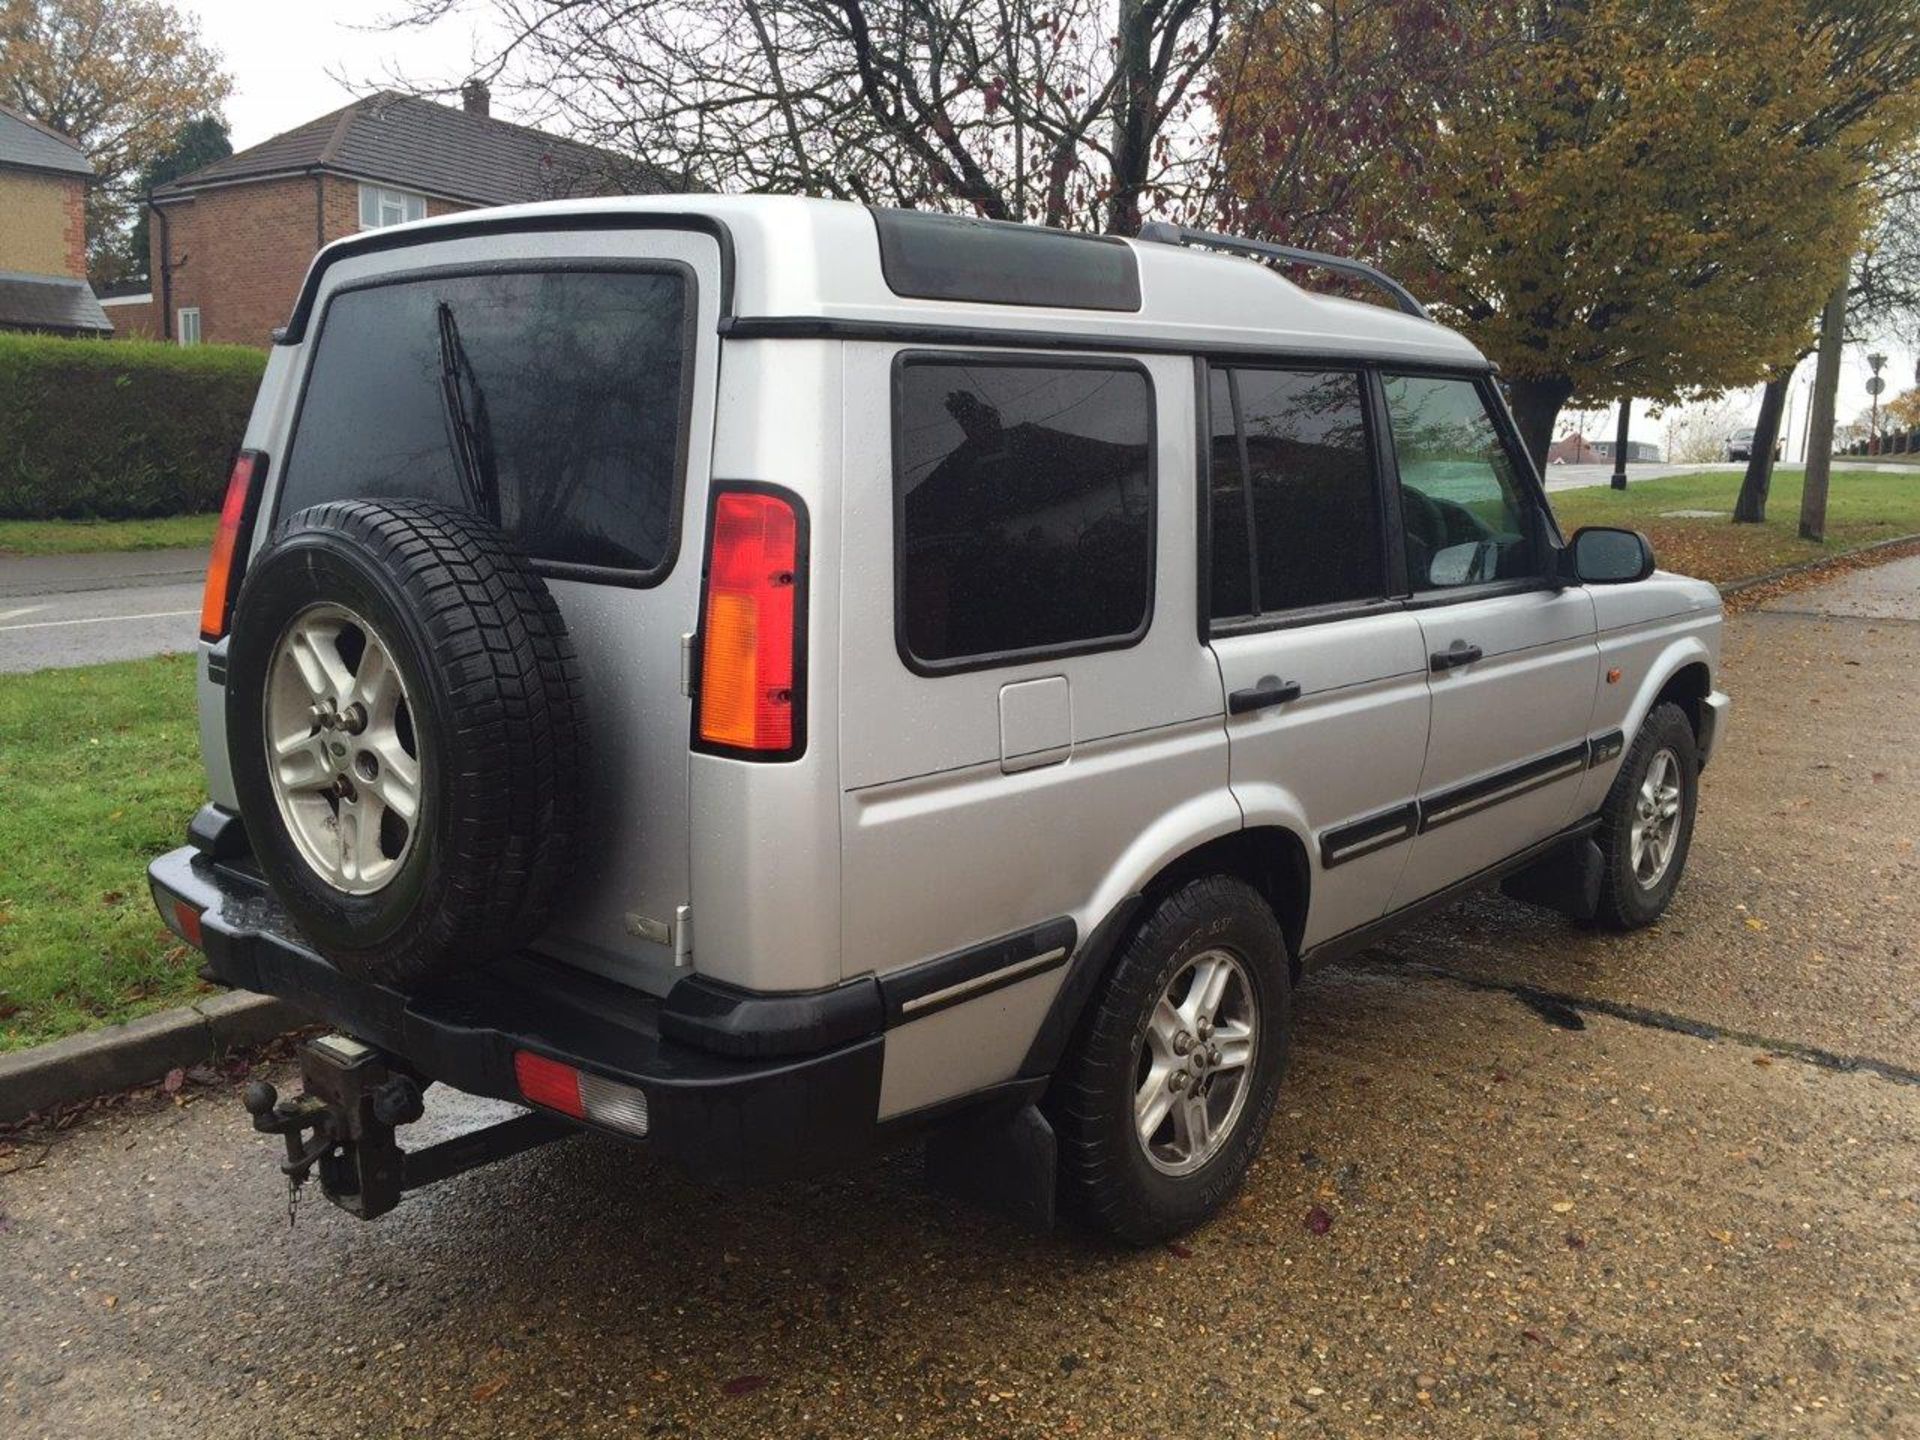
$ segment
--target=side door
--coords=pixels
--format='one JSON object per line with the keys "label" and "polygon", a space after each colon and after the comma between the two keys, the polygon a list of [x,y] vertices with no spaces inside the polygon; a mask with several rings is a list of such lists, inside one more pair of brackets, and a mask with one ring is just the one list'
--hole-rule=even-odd
{"label": "side door", "polygon": [[1225,688],[1232,788],[1249,825],[1283,824],[1307,842],[1312,879],[1305,947],[1372,920],[1384,912],[1410,852],[1430,705],[1422,627],[1398,600],[1380,460],[1384,438],[1370,408],[1367,376],[1360,368],[1246,366],[1205,371],[1210,437],[1206,484],[1209,637]]}
{"label": "side door", "polygon": [[1552,582],[1555,531],[1543,497],[1485,377],[1386,373],[1380,382],[1392,445],[1410,601],[1421,627],[1432,695],[1432,719],[1420,787],[1420,829],[1394,904],[1409,903],[1498,862],[1568,824],[1589,758],[1587,742],[1599,668],[1592,600],[1585,590]]}

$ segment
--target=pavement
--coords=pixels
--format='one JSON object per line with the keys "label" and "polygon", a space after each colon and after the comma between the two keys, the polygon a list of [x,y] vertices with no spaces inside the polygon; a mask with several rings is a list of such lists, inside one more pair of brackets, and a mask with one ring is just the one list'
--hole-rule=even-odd
{"label": "pavement", "polygon": [[192,648],[197,641],[199,608],[208,553],[201,547],[124,553],[0,557],[0,672],[19,672],[135,658]]}
{"label": "pavement", "polygon": [[[1626,939],[1594,934],[1495,897],[1468,903],[1303,986],[1289,1088],[1248,1186],[1223,1216],[1176,1247],[1120,1252],[1073,1228],[1033,1237],[928,1191],[911,1152],[830,1180],[741,1193],[703,1188],[617,1142],[576,1138],[426,1189],[371,1226],[307,1197],[291,1227],[272,1142],[251,1133],[232,1085],[218,1078],[12,1141],[0,1174],[0,1429],[13,1436],[956,1436],[1913,1436],[1920,1428],[1920,1067],[1920,763],[1920,559],[1786,596],[1729,622],[1725,683],[1737,698],[1722,749],[1705,775],[1700,827],[1675,908],[1659,926]],[[435,1094],[427,1123],[448,1130],[483,1119],[482,1103]]]}

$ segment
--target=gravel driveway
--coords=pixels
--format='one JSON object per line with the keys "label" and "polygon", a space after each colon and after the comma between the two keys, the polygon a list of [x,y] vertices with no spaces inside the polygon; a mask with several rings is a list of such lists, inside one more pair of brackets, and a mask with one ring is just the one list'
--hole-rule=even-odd
{"label": "gravel driveway", "polygon": [[1920,1423],[1920,908],[1916,876],[1920,560],[1731,621],[1726,685],[1737,696],[1725,747],[1709,771],[1688,881],[1669,920],[1641,937],[1605,940],[1497,899],[1472,903],[1306,986],[1295,1069],[1270,1141],[1238,1204],[1185,1245],[1132,1254],[1070,1232],[1032,1238],[927,1192],[910,1155],[825,1183],[745,1193],[707,1191],[610,1142],[572,1140],[425,1191],[373,1226],[305,1201],[291,1230],[268,1148],[221,1085],[18,1141],[0,1195],[0,1429],[10,1436],[396,1435],[1081,1436],[1370,1435],[1913,1436]]}

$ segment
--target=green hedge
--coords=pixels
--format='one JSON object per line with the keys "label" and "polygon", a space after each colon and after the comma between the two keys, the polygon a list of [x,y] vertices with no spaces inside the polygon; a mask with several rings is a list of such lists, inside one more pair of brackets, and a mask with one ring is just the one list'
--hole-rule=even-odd
{"label": "green hedge", "polygon": [[208,512],[220,508],[230,458],[241,440],[266,360],[261,351],[219,344],[185,348],[161,342],[75,339],[0,332],[0,519],[133,518]]}

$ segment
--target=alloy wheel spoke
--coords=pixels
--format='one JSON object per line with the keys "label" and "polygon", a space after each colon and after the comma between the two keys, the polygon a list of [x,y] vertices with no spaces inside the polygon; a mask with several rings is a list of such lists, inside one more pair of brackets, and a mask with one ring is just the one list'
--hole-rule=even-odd
{"label": "alloy wheel spoke", "polygon": [[339,627],[308,624],[293,635],[287,652],[292,659],[309,694],[315,702],[337,702],[350,689],[353,677],[337,651]]}
{"label": "alloy wheel spoke", "polygon": [[1240,1021],[1215,1027],[1213,1042],[1220,1056],[1213,1066],[1216,1073],[1244,1068],[1251,1061],[1253,1046],[1252,1028]]}
{"label": "alloy wheel spoke", "polygon": [[334,776],[330,768],[324,765],[312,744],[303,741],[297,745],[282,750],[273,761],[275,772],[281,784],[289,790],[311,790],[325,788],[333,783]]}
{"label": "alloy wheel spoke", "polygon": [[1146,1081],[1136,1093],[1135,1118],[1137,1132],[1143,1144],[1150,1144],[1179,1097],[1168,1086],[1167,1077],[1172,1067],[1154,1065]]}

